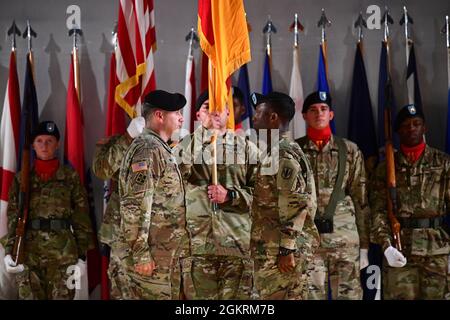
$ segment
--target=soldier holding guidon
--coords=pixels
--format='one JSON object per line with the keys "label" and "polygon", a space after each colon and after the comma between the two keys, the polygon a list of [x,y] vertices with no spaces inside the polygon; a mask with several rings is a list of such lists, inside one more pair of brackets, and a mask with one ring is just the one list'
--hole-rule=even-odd
{"label": "soldier holding guidon", "polygon": [[[448,288],[450,240],[448,226],[444,224],[444,217],[449,214],[450,202],[450,157],[446,154],[427,145],[423,138],[426,131],[425,118],[422,110],[413,105],[407,105],[401,109],[397,116],[394,127],[400,138],[400,150],[395,153],[392,164],[383,161],[377,166],[371,186],[370,202],[373,214],[372,233],[374,241],[383,247],[385,259],[383,266],[383,291],[385,299],[444,299],[445,295],[450,293]],[[386,173],[390,164],[395,166],[396,193],[389,193],[395,196],[395,206],[394,217],[400,225],[399,239],[395,239],[391,230],[391,222],[387,212]]]}

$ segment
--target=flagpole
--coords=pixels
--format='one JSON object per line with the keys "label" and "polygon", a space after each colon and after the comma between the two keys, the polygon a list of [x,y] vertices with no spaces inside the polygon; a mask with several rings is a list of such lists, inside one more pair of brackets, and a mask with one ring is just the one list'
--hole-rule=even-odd
{"label": "flagpole", "polygon": [[[198,36],[193,27],[191,27],[189,32],[186,36],[184,40],[188,42],[188,52],[186,65],[185,84],[185,96],[188,101],[183,111],[183,115],[184,119],[183,128],[189,132],[193,132],[194,128],[195,114],[195,107],[193,103],[196,97],[195,86],[195,78],[193,80],[192,77],[195,77],[195,72],[194,49],[195,45],[198,44],[199,40]],[[181,134],[179,138],[182,138]]]}
{"label": "flagpole", "polygon": [[294,31],[294,48],[298,48],[299,44],[299,32],[302,31],[303,31],[303,27],[300,23],[299,20],[298,15],[296,12],[294,16],[294,21],[290,28],[290,29]]}
{"label": "flagpole", "polygon": [[72,54],[74,73],[75,87],[77,94],[79,102],[81,103],[81,97],[80,80],[79,69],[78,48],[78,36],[82,36],[83,34],[82,30],[76,26],[75,26],[70,30],[69,31],[69,36],[73,36],[73,45]]}
{"label": "flagpole", "polygon": [[11,50],[14,52],[16,51],[16,35],[18,35],[20,37],[22,35],[15,22],[15,20],[14,19],[12,25],[8,31],[8,36],[12,35],[11,39],[12,43],[11,47],[12,46]]}
{"label": "flagpole", "polygon": [[326,37],[326,30],[325,32],[326,27],[330,27],[331,26],[331,22],[326,16],[324,7],[320,10],[322,11],[320,19],[318,22],[318,27],[321,28],[321,45],[323,52],[326,73],[328,76],[327,52]]}
{"label": "flagpole", "polygon": [[358,37],[357,44],[360,45],[360,46],[362,50],[362,43],[364,36],[363,32],[363,28],[367,28],[367,26],[366,22],[363,17],[362,12],[360,12],[357,20],[354,25],[354,27],[358,29]]}
{"label": "flagpole", "polygon": [[389,9],[386,5],[385,10],[385,12],[383,16],[382,23],[384,23],[384,41],[386,46],[387,56],[387,61],[388,81],[390,81],[390,73],[391,69],[390,60],[390,43],[389,45],[390,33],[389,24],[393,24],[393,22],[392,18],[389,13]]}
{"label": "flagpole", "polygon": [[32,74],[34,82],[35,82],[34,64],[33,53],[32,39],[33,37],[36,38],[37,36],[36,32],[33,30],[29,21],[28,19],[27,21],[27,25],[26,32],[23,33],[23,38],[26,38],[28,43],[28,58],[30,62],[31,66]]}
{"label": "flagpole", "polygon": [[409,24],[413,24],[413,22],[412,18],[408,14],[406,6],[404,6],[403,9],[403,15],[400,21],[400,25],[404,25],[405,44],[406,62],[406,66],[408,67],[410,53],[413,42],[412,38],[410,36],[409,28]]}
{"label": "flagpole", "polygon": [[271,41],[272,33],[277,33],[277,30],[271,19],[270,15],[268,15],[268,20],[264,28],[263,29],[263,34],[267,35],[266,36],[266,51],[270,59],[269,62],[271,59]]}

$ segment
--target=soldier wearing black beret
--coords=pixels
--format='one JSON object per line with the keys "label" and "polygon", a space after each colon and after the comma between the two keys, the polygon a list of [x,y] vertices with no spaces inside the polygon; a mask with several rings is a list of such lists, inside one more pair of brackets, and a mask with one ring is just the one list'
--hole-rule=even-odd
{"label": "soldier wearing black beret", "polygon": [[75,295],[75,286],[66,285],[70,282],[69,277],[74,274],[70,270],[76,267],[82,275],[86,270],[86,252],[94,247],[92,229],[86,192],[78,174],[73,168],[67,165],[60,164],[57,155],[60,137],[59,129],[53,121],[43,121],[37,126],[32,134],[32,145],[36,155],[29,178],[31,188],[26,192],[29,199],[28,215],[26,227],[26,237],[22,251],[24,255],[24,262],[19,262],[13,258],[13,248],[16,237],[16,230],[18,219],[22,214],[20,196],[24,181],[20,171],[16,176],[10,190],[8,206],[8,233],[6,237],[5,254],[4,262],[7,272],[15,273],[20,299],[34,299],[42,300],[63,299],[72,300]]}
{"label": "soldier wearing black beret", "polygon": [[423,112],[422,109],[417,107],[413,104],[408,104],[401,109],[397,115],[394,125],[394,131],[398,132],[402,123],[407,119],[414,118],[421,118],[425,124],[425,117]]}
{"label": "soldier wearing black beret", "polygon": [[315,223],[321,235],[320,247],[316,252],[310,265],[309,276],[310,299],[326,300],[329,294],[335,299],[362,299],[362,290],[360,280],[360,270],[368,266],[369,228],[369,209],[368,205],[365,166],[363,155],[356,144],[348,140],[334,135],[331,131],[330,122],[334,117],[334,111],[331,95],[324,91],[316,91],[307,96],[304,102],[302,112],[307,128],[307,135],[296,140],[307,156],[314,172],[316,187],[318,207],[315,217]]}
{"label": "soldier wearing black beret", "polygon": [[[308,298],[305,292],[306,264],[305,247],[312,246],[313,239],[317,244],[319,236],[317,229],[314,224],[314,216],[317,205],[313,174],[308,161],[298,144],[293,141],[288,134],[289,124],[295,113],[295,104],[291,97],[283,93],[277,92],[272,92],[266,95],[255,93],[251,94],[251,101],[256,110],[253,119],[254,129],[259,130],[268,130],[268,140],[272,142],[267,157],[277,164],[277,170],[269,173],[264,161],[260,161],[256,179],[252,205],[251,253],[255,262],[254,271],[254,285],[258,293],[258,299],[292,299],[299,300]],[[274,141],[273,130],[279,130],[279,140]],[[279,149],[276,155],[272,152],[275,148]]]}
{"label": "soldier wearing black beret", "polygon": [[52,121],[43,121],[37,126],[32,135],[32,140],[33,142],[35,138],[40,135],[47,135],[54,136],[58,142],[60,139],[60,133],[58,128],[56,124]]}
{"label": "soldier wearing black beret", "polygon": [[[180,285],[179,258],[186,256],[190,248],[186,229],[185,202],[185,192],[179,169],[168,142],[176,130],[181,128],[183,122],[182,109],[187,101],[182,94],[169,92],[162,90],[156,90],[151,92],[144,98],[142,112],[145,119],[145,127],[142,133],[136,137],[128,148],[122,161],[119,176],[120,217],[121,221],[118,239],[111,248],[111,255],[123,257],[121,269],[128,279],[125,283],[131,287],[121,288],[122,299],[178,299]],[[126,257],[123,251],[126,247]]]}
{"label": "soldier wearing black beret", "polygon": [[370,202],[372,214],[372,232],[371,239],[383,248],[385,259],[383,266],[383,291],[384,299],[427,300],[448,299],[449,289],[449,230],[444,218],[448,215],[450,203],[450,157],[445,153],[429,146],[423,139],[426,132],[425,117],[421,108],[413,104],[408,104],[398,112],[394,125],[394,129],[400,138],[400,149],[394,154],[397,209],[395,215],[401,227],[400,238],[401,248],[395,247],[387,212],[387,201],[386,178],[387,166],[386,161],[382,161],[377,167],[371,180],[370,197]]}

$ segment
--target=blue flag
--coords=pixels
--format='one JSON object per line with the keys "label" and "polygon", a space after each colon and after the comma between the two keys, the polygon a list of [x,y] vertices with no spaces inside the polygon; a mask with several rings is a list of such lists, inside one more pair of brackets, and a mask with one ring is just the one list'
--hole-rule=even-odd
{"label": "blue flag", "polygon": [[318,91],[324,91],[328,93],[330,92],[328,84],[326,66],[326,60],[322,45],[320,45],[319,57],[318,72]]}
{"label": "blue flag", "polygon": [[262,88],[262,94],[265,95],[273,91],[272,86],[271,71],[270,58],[266,50],[264,65],[263,81]]}
{"label": "blue flag", "polygon": [[[326,66],[326,58],[324,50],[323,45],[320,45],[319,56],[317,86],[317,90],[327,92],[327,94],[330,94]],[[337,133],[336,132],[335,124],[334,119],[330,121],[330,127],[333,134]]]}
{"label": "blue flag", "polygon": [[[24,84],[24,88],[23,101],[20,125],[20,144],[19,155],[18,170],[22,169],[21,168],[22,162],[22,151],[26,140],[30,141],[30,149],[32,143],[31,136],[38,124],[38,104],[36,91],[33,74],[33,66],[32,66],[30,53],[28,53],[26,59],[27,60],[25,77]],[[33,161],[33,153],[31,153],[30,160]],[[29,139],[26,139],[27,135]]]}
{"label": "blue flag", "polygon": [[[369,175],[375,168],[376,161],[378,158],[378,150],[375,126],[366,73],[362,53],[362,49],[359,43],[356,49],[353,76],[350,107],[348,134],[348,138],[356,143],[361,150],[366,161],[366,165]],[[367,269],[362,269],[360,275],[364,300],[375,300],[377,289],[369,288],[367,280],[371,274],[367,272]],[[381,267],[382,256],[380,247],[370,242],[368,256],[370,265],[376,265]]]}
{"label": "blue flag", "polygon": [[363,154],[365,159],[372,156],[377,157],[378,153],[377,141],[375,127],[369,90],[362,52],[360,44],[358,44],[356,50],[353,74],[353,78],[351,95],[349,121],[348,134],[348,138],[357,144]]}
{"label": "blue flag", "polygon": [[245,64],[239,69],[238,87],[242,92],[244,96],[245,112],[242,117],[242,121],[243,129],[247,130],[253,127],[252,119],[253,115],[253,110],[252,106],[250,102],[250,89],[248,71],[247,64]]}

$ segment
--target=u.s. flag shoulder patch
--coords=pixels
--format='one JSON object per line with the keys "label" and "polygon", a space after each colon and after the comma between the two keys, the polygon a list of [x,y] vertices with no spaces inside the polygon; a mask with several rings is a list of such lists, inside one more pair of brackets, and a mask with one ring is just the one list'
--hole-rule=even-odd
{"label": "u.s. flag shoulder patch", "polygon": [[133,172],[135,172],[144,171],[148,169],[148,167],[146,161],[141,161],[139,162],[133,163],[131,166]]}

